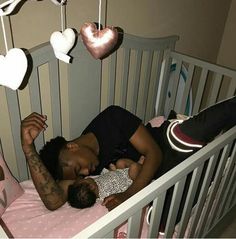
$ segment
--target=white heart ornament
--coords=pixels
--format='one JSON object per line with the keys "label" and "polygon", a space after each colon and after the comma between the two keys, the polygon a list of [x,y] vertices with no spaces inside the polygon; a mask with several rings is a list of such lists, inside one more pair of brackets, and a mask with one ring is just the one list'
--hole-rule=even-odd
{"label": "white heart ornament", "polygon": [[51,37],[50,38],[50,42],[53,48],[55,55],[58,59],[68,63],[70,62],[71,57],[67,55],[67,54],[73,46],[76,38],[75,33],[71,28],[68,28],[62,32],[57,31],[52,33]]}
{"label": "white heart ornament", "polygon": [[23,50],[18,48],[13,48],[8,51],[8,52],[5,57],[2,55],[0,55],[0,85],[2,85],[10,88],[14,90],[16,90],[21,84],[24,78],[25,74],[27,70],[28,63],[27,58]]}
{"label": "white heart ornament", "polygon": [[112,27],[107,27],[102,30],[98,30],[95,24],[93,23],[85,23],[82,27],[80,31],[81,36],[84,43],[87,49],[95,59],[100,59],[109,54],[109,53],[115,46],[118,40],[118,32],[116,28]]}

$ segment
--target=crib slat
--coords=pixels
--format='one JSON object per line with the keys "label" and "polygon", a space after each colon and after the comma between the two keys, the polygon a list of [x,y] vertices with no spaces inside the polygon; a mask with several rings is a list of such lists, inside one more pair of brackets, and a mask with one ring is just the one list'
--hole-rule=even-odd
{"label": "crib slat", "polygon": [[194,170],[193,173],[191,180],[191,182],[189,188],[188,193],[183,211],[181,218],[181,220],[179,223],[179,227],[177,233],[177,238],[183,238],[187,227],[188,222],[189,224],[189,219],[191,215],[192,207],[193,209],[193,204],[198,186],[199,181],[203,170],[203,164],[202,164]]}
{"label": "crib slat", "polygon": [[147,66],[143,67],[145,71],[144,76],[145,83],[144,88],[143,90],[142,88],[143,95],[143,99],[141,99],[141,105],[139,105],[139,107],[136,112],[138,116],[142,119],[145,119],[145,116],[147,107],[147,103],[149,90],[150,82],[151,72],[153,57],[153,51],[149,51],[148,54]]}
{"label": "crib slat", "polygon": [[221,198],[221,203],[219,209],[215,212],[217,212],[217,216],[216,214],[215,218],[220,218],[222,215],[224,211],[224,208],[227,209],[231,206],[230,203],[230,198],[232,198],[232,191],[231,191],[234,180],[235,171],[233,174],[233,168],[235,167],[236,157],[235,158],[236,150],[236,145],[234,145],[233,152],[231,156],[232,160],[229,166],[229,169],[226,175],[225,176],[224,187],[222,187],[222,192],[223,198]]}
{"label": "crib slat", "polygon": [[[236,186],[235,182],[232,186],[233,190],[232,188],[231,193],[229,199],[232,199],[230,200],[229,201],[229,205],[231,205],[227,208],[229,208],[228,212],[234,205],[235,207],[236,195],[235,197],[236,191]],[[234,170],[234,175],[233,173],[234,177],[234,183],[236,180],[236,170]],[[235,167],[236,169],[236,164]]]}
{"label": "crib slat", "polygon": [[135,77],[133,81],[131,102],[131,112],[135,114],[136,114],[137,108],[137,103],[139,90],[140,80],[141,67],[142,59],[142,53],[144,53],[140,50],[139,49],[136,53],[136,58],[135,73],[134,77]]}
{"label": "crib slat", "polygon": [[[234,146],[233,151],[230,157],[231,161],[229,165],[229,168],[225,176],[224,181],[224,185],[222,188],[222,195],[224,195],[223,199],[222,197],[222,202],[218,211],[218,215],[215,217],[221,217],[223,213],[224,213],[223,208],[227,209],[231,207],[231,200],[234,194],[232,188],[235,187],[236,187],[235,183],[234,185],[236,174],[236,164],[235,166],[236,159],[235,154],[236,156],[236,145],[234,141]],[[228,197],[225,196],[228,195]]]}
{"label": "crib slat", "polygon": [[128,83],[129,70],[130,64],[130,49],[124,49],[124,61],[123,67],[124,65],[123,72],[123,76],[121,82],[120,100],[120,106],[124,108],[126,108],[127,93]]}
{"label": "crib slat", "polygon": [[[234,165],[234,169],[230,179],[233,179],[230,182],[231,187],[229,188],[232,188],[231,192],[229,194],[228,201],[227,199],[226,204],[225,208],[229,210],[232,206],[232,205],[236,205],[234,204],[235,198],[236,188],[236,184],[234,183],[236,180],[236,165]],[[223,215],[223,214],[224,213],[220,214]]]}
{"label": "crib slat", "polygon": [[170,238],[173,236],[177,215],[179,208],[180,202],[182,197],[185,184],[186,180],[186,176],[180,180],[180,181],[175,184],[174,190],[171,203],[167,221],[165,231],[165,236],[166,238]]}
{"label": "crib slat", "polygon": [[230,204],[233,202],[230,199],[235,195],[236,191],[236,186],[235,182],[236,178],[236,167],[235,165],[232,175],[232,181],[231,178],[229,184],[230,192],[227,196],[226,194],[227,198],[226,203],[229,203],[229,208],[225,207],[225,202],[224,200],[221,204],[220,202],[221,210],[222,211],[217,211],[217,215],[218,214],[215,218],[213,218],[214,220],[210,226],[210,231],[213,227],[214,228],[224,215],[226,215],[235,204]]}
{"label": "crib slat", "polygon": [[229,98],[235,95],[236,87],[236,76],[234,79],[233,77],[230,81],[230,82],[226,96],[226,98]]}
{"label": "crib slat", "polygon": [[59,69],[59,65],[58,60],[55,59],[55,60],[49,62],[49,72],[50,86],[50,90],[52,109],[52,118],[53,126],[52,124],[53,130],[53,137],[60,136],[62,135],[62,121],[60,97],[60,88]]}
{"label": "crib slat", "polygon": [[[154,80],[152,89],[149,89],[153,91],[152,97],[149,98],[148,104],[151,104],[149,105],[154,106],[155,104],[155,108],[153,107],[147,107],[147,109],[144,121],[145,122],[149,121],[152,118],[156,115],[157,115],[156,108],[158,91],[160,90],[158,88],[159,84],[161,71],[163,59],[164,51],[158,51],[157,54],[157,59],[158,57],[157,64],[154,60],[152,61],[153,75],[151,75],[151,78]],[[151,96],[151,91],[150,94]]]}
{"label": "crib slat", "polygon": [[39,78],[38,67],[34,68],[31,74],[31,77],[29,81],[29,89],[31,104],[31,110],[37,112],[41,114],[42,112],[42,105],[41,101],[40,92],[38,89],[40,89]]}
{"label": "crib slat", "polygon": [[202,70],[200,79],[197,92],[196,97],[196,98],[193,109],[193,115],[197,113],[197,111],[198,113],[200,108],[201,102],[201,101],[205,85],[208,73],[208,70],[205,68],[202,69]]}
{"label": "crib slat", "polygon": [[[42,105],[40,93],[39,75],[37,66],[32,71],[29,83],[29,91],[31,106],[31,111],[33,112],[37,112],[41,114],[42,114]],[[42,134],[38,134],[40,135],[36,138],[35,143],[36,149],[38,150],[42,148],[44,144],[44,135]]]}
{"label": "crib slat", "polygon": [[108,91],[108,101],[107,99],[108,105],[112,105],[114,104],[115,94],[115,88],[116,76],[116,72],[117,56],[117,52],[114,52],[111,56],[109,64],[109,74]]}
{"label": "crib slat", "polygon": [[[185,113],[187,102],[191,88],[192,78],[193,80],[193,75],[195,67],[193,64],[190,64],[188,68],[187,78],[186,79],[185,86],[183,94],[182,102],[181,106],[180,111],[179,113],[184,114],[185,114]],[[191,112],[190,113],[191,115]]]}
{"label": "crib slat", "polygon": [[198,202],[196,206],[196,211],[194,214],[192,223],[190,227],[190,231],[189,236],[192,237],[198,237],[196,230],[203,207],[206,199],[208,190],[211,182],[211,180],[214,170],[218,156],[219,152],[216,152],[218,153],[210,157],[210,159],[208,163],[207,170],[205,174],[204,179],[200,193],[200,197],[199,195],[200,200]]}
{"label": "crib slat", "polygon": [[[167,79],[169,79],[170,75],[170,70],[172,62],[171,53],[171,51],[167,49],[165,57],[162,63],[162,69],[160,77],[160,86],[158,90],[157,100],[156,111],[156,115],[164,115],[165,102],[167,94],[168,86],[168,81],[164,80]],[[168,111],[166,116],[167,117],[169,113]],[[170,107],[168,107],[168,110],[170,110]]]}
{"label": "crib slat", "polygon": [[141,218],[142,214],[142,210],[143,209],[139,210],[132,216],[128,219],[128,227],[127,238],[138,238],[140,235]]}
{"label": "crib slat", "polygon": [[154,200],[153,201],[152,210],[150,220],[150,222],[148,234],[148,238],[156,238],[159,230],[161,218],[163,207],[165,200],[166,195],[166,191],[160,195]]}
{"label": "crib slat", "polygon": [[[235,203],[231,203],[233,202],[230,200],[226,200],[228,204],[228,201],[230,206],[227,210],[227,207],[225,207],[221,206],[226,204],[225,203],[223,200],[222,204],[220,201],[219,203],[221,207],[222,211],[223,214],[219,213],[221,211],[215,211],[217,212],[213,215],[218,214],[217,216],[213,218],[213,220],[209,226],[207,227],[209,228],[207,232],[207,233],[211,232],[212,228],[213,230],[216,225],[217,227],[217,225],[223,216],[227,214],[230,210],[231,208],[235,206]],[[236,165],[234,165],[234,170],[233,168],[232,176],[229,181],[228,184],[229,187],[226,188],[230,188],[230,192],[229,194],[225,194],[222,196],[226,196],[227,199],[232,199],[232,196],[235,196],[236,190],[236,186],[235,182],[236,178]],[[205,234],[204,237],[207,237],[207,234]]]}
{"label": "crib slat", "polygon": [[216,196],[214,200],[215,200],[215,202],[207,225],[208,231],[214,226],[214,222],[219,219],[227,199],[229,195],[229,191],[231,188],[231,183],[233,178],[230,176],[234,175],[232,173],[235,162],[235,161],[234,157],[232,157],[235,152],[235,147],[233,152],[234,152],[231,157],[231,159],[228,166],[227,167],[227,171],[226,171]]}
{"label": "crib slat", "polygon": [[226,145],[219,160],[219,163],[217,167],[217,171],[215,176],[214,177],[213,183],[211,187],[209,196],[205,205],[205,209],[202,214],[201,216],[201,220],[199,226],[200,230],[199,231],[199,235],[202,235],[205,230],[206,230],[207,226],[207,221],[209,221],[211,219],[212,213],[210,213],[212,209],[212,205],[214,204],[214,200],[217,193],[218,188],[220,184],[221,178],[222,180],[222,175],[226,164],[229,153],[229,152],[231,145]]}
{"label": "crib slat", "polygon": [[[182,61],[179,59],[177,59],[176,62],[176,67],[174,73],[174,77],[172,85],[172,89],[171,94],[169,106],[170,109],[175,109],[176,111],[175,106],[175,102],[179,100],[181,100],[176,98],[177,96],[177,92],[180,76],[181,69],[182,65]],[[179,109],[176,110],[179,111]]]}
{"label": "crib slat", "polygon": [[210,95],[208,99],[208,105],[214,105],[212,104],[216,103],[218,94],[220,89],[221,84],[223,75],[218,73],[213,79],[213,83],[214,82],[212,90]]}
{"label": "crib slat", "polygon": [[12,136],[14,145],[15,153],[15,154],[17,158],[17,164],[19,179],[21,181],[27,180],[28,178],[27,164],[26,163],[25,157],[22,150],[20,139],[21,138],[20,133],[20,123],[21,125],[20,119],[21,119],[19,103],[18,96],[17,92],[15,92],[7,88],[6,89],[7,102],[8,106],[9,114],[10,119]]}
{"label": "crib slat", "polygon": [[[236,185],[234,184],[233,192],[232,196],[233,196],[231,203],[231,205],[234,205],[235,207],[236,201],[236,195],[235,197],[236,191]],[[232,208],[232,207],[231,206],[231,208]]]}

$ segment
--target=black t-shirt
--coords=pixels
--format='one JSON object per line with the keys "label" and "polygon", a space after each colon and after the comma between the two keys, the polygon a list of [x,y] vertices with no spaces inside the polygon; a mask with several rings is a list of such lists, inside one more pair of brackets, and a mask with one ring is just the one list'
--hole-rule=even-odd
{"label": "black t-shirt", "polygon": [[140,156],[140,155],[134,148],[130,143],[129,140],[142,122],[139,118],[128,111],[118,106],[110,106],[99,114],[87,127],[83,132],[83,134],[89,133],[93,133],[97,139],[99,146],[99,153],[98,158],[100,163],[96,170],[93,174],[99,174],[104,167],[108,167],[110,163],[115,161],[120,158],[129,158],[137,162]]}

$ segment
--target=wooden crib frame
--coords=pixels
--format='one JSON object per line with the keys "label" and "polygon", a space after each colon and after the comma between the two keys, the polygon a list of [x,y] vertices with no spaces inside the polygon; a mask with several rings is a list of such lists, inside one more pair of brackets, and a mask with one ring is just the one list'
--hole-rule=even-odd
{"label": "wooden crib frame", "polygon": [[[1,91],[1,97],[5,98],[9,114],[4,115],[10,122],[9,136],[3,137],[1,132],[0,151],[4,156],[11,170],[20,182],[30,178],[20,141],[20,122],[28,113],[33,111],[49,115],[49,133],[41,134],[35,143],[38,150],[49,138],[64,134],[70,139],[77,137],[88,123],[105,107],[112,104],[117,104],[128,109],[146,122],[154,116],[164,114],[164,108],[178,110],[178,113],[184,113],[190,90],[193,96],[192,114],[196,113],[207,106],[226,98],[235,95],[236,83],[236,71],[181,54],[174,51],[177,36],[154,39],[150,39],[123,34],[119,39],[120,43],[118,48],[107,58],[103,60],[96,60],[91,57],[79,37],[76,45],[70,54],[73,58],[72,64],[67,65],[57,60],[49,43],[43,44],[30,50],[28,54],[30,66],[26,79],[27,87],[22,91],[14,91],[7,89]],[[187,175],[192,174],[192,178],[182,216],[178,226],[177,237],[184,237],[187,226],[189,230],[188,237],[205,237],[217,224],[236,204],[236,183],[235,150],[236,126],[197,152],[182,163],[152,183],[132,197],[81,232],[73,238],[113,238],[115,229],[128,219],[128,238],[140,237],[140,225],[144,207],[152,203],[153,209],[148,233],[148,237],[157,237],[161,214],[166,193],[169,188],[175,186],[165,231],[165,237],[172,237],[176,224],[177,215]],[[176,99],[182,66],[187,68],[188,72],[185,83],[182,99]],[[174,72],[174,81],[170,92],[169,88],[170,70],[173,59],[176,63],[176,68]],[[200,178],[204,171],[203,182],[197,202],[194,201]],[[177,101],[182,101],[180,110],[175,108]],[[12,142],[12,150],[8,143],[10,137]]]}

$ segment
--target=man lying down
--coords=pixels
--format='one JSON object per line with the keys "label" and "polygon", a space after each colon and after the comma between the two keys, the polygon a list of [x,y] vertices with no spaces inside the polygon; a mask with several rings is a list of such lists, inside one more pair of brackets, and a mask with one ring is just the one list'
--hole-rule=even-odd
{"label": "man lying down", "polygon": [[30,171],[35,186],[45,206],[50,210],[54,210],[62,206],[67,200],[67,187],[78,178],[90,175],[99,175],[103,169],[108,167],[111,163],[115,164],[118,159],[127,158],[137,163],[141,156],[145,157],[142,167],[132,184],[125,191],[105,197],[103,203],[110,211],[149,184],[152,180],[159,177],[180,163],[215,138],[222,130],[226,131],[236,124],[236,96],[216,104],[202,111],[198,114],[186,120],[167,120],[159,127],[152,127],[150,123],[144,125],[140,119],[128,111],[118,106],[110,106],[93,119],[80,136],[71,140],[67,140],[63,137],[59,136],[46,143],[39,153],[35,150],[34,141],[38,135],[47,128],[45,115],[41,115],[35,112],[31,114],[22,121],[21,128],[21,136],[22,146]]}

